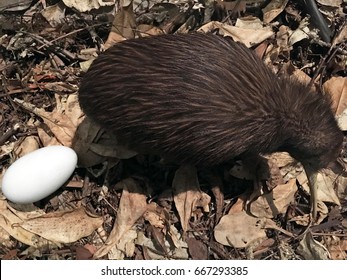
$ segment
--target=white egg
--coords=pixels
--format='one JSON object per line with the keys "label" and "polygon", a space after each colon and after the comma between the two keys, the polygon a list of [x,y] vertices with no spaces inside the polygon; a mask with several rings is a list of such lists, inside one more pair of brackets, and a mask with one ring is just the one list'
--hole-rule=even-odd
{"label": "white egg", "polygon": [[2,182],[2,191],[7,199],[15,203],[30,203],[38,201],[50,195],[64,184],[74,171],[77,163],[77,154],[70,148],[62,146],[48,146],[27,154],[16,161],[9,167],[4,176]]}

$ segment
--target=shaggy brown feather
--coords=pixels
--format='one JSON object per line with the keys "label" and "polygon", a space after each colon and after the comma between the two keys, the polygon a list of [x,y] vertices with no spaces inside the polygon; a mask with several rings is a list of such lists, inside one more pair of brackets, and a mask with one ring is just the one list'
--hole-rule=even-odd
{"label": "shaggy brown feather", "polygon": [[338,127],[332,112],[330,100],[324,95],[313,91],[296,80],[285,78],[278,79],[272,71],[251,51],[241,44],[216,35],[195,33],[183,35],[164,35],[121,42],[107,50],[96,59],[82,80],[79,92],[80,105],[86,114],[107,129],[113,132],[132,148],[141,152],[156,153],[180,163],[190,163],[208,165],[215,165],[246,153],[254,154],[287,151],[298,160],[316,170],[325,166],[336,157],[342,144],[343,135]]}

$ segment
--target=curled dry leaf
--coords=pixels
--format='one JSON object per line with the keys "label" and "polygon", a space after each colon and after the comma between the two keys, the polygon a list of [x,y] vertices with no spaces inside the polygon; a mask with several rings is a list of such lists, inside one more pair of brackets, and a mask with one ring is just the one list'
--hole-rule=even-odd
{"label": "curled dry leaf", "polygon": [[116,186],[116,188],[122,188],[123,192],[120,200],[119,207],[117,213],[117,218],[115,222],[114,226],[107,240],[104,245],[95,253],[94,258],[99,258],[107,254],[112,248],[118,244],[123,237],[133,226],[136,221],[143,215],[147,208],[146,196],[143,190],[135,180],[131,178],[129,178],[119,182]]}
{"label": "curled dry leaf", "polygon": [[5,199],[0,199],[0,228],[1,228],[15,239],[23,243],[36,248],[40,248],[46,246],[51,243],[47,240],[27,230],[20,225],[26,218],[26,213],[22,213],[17,211],[10,206]]}
{"label": "curled dry leaf", "polygon": [[206,193],[201,192],[197,176],[197,171],[195,167],[188,165],[182,165],[176,172],[173,180],[172,185],[174,192],[174,199],[175,205],[179,214],[182,227],[184,231],[187,231],[190,218],[197,207],[201,207],[206,212],[210,211],[209,210],[210,197]]}
{"label": "curled dry leaf", "polygon": [[91,233],[102,225],[103,221],[102,217],[94,217],[87,213],[84,208],[77,208],[79,209],[51,213],[43,215],[42,216],[26,220],[18,224],[22,227],[27,230],[55,243],[69,243],[74,242],[86,236],[89,236]]}
{"label": "curled dry leaf", "polygon": [[268,218],[272,218],[278,215],[278,214],[282,214],[286,212],[288,207],[294,200],[294,196],[297,190],[296,181],[295,179],[291,179],[291,180],[284,184],[278,186],[268,193],[260,196],[255,200],[248,203],[250,213],[255,216],[263,218],[264,217]]}

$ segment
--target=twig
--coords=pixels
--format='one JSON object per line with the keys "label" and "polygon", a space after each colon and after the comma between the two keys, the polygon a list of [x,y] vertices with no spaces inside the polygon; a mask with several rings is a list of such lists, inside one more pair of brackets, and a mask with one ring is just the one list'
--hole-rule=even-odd
{"label": "twig", "polygon": [[20,126],[18,125],[20,124],[15,124],[12,128],[7,131],[1,136],[0,137],[0,146],[4,144],[10,137],[16,133]]}

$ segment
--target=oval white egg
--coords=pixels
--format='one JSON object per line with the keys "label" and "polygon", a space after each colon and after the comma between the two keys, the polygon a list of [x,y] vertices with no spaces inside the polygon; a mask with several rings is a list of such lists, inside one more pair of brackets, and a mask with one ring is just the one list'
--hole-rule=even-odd
{"label": "oval white egg", "polygon": [[38,201],[50,195],[64,184],[72,174],[77,164],[77,156],[74,150],[70,148],[62,146],[49,146],[34,151],[22,157],[14,162],[5,173],[2,182],[2,191],[7,199],[15,203],[30,203]]}

